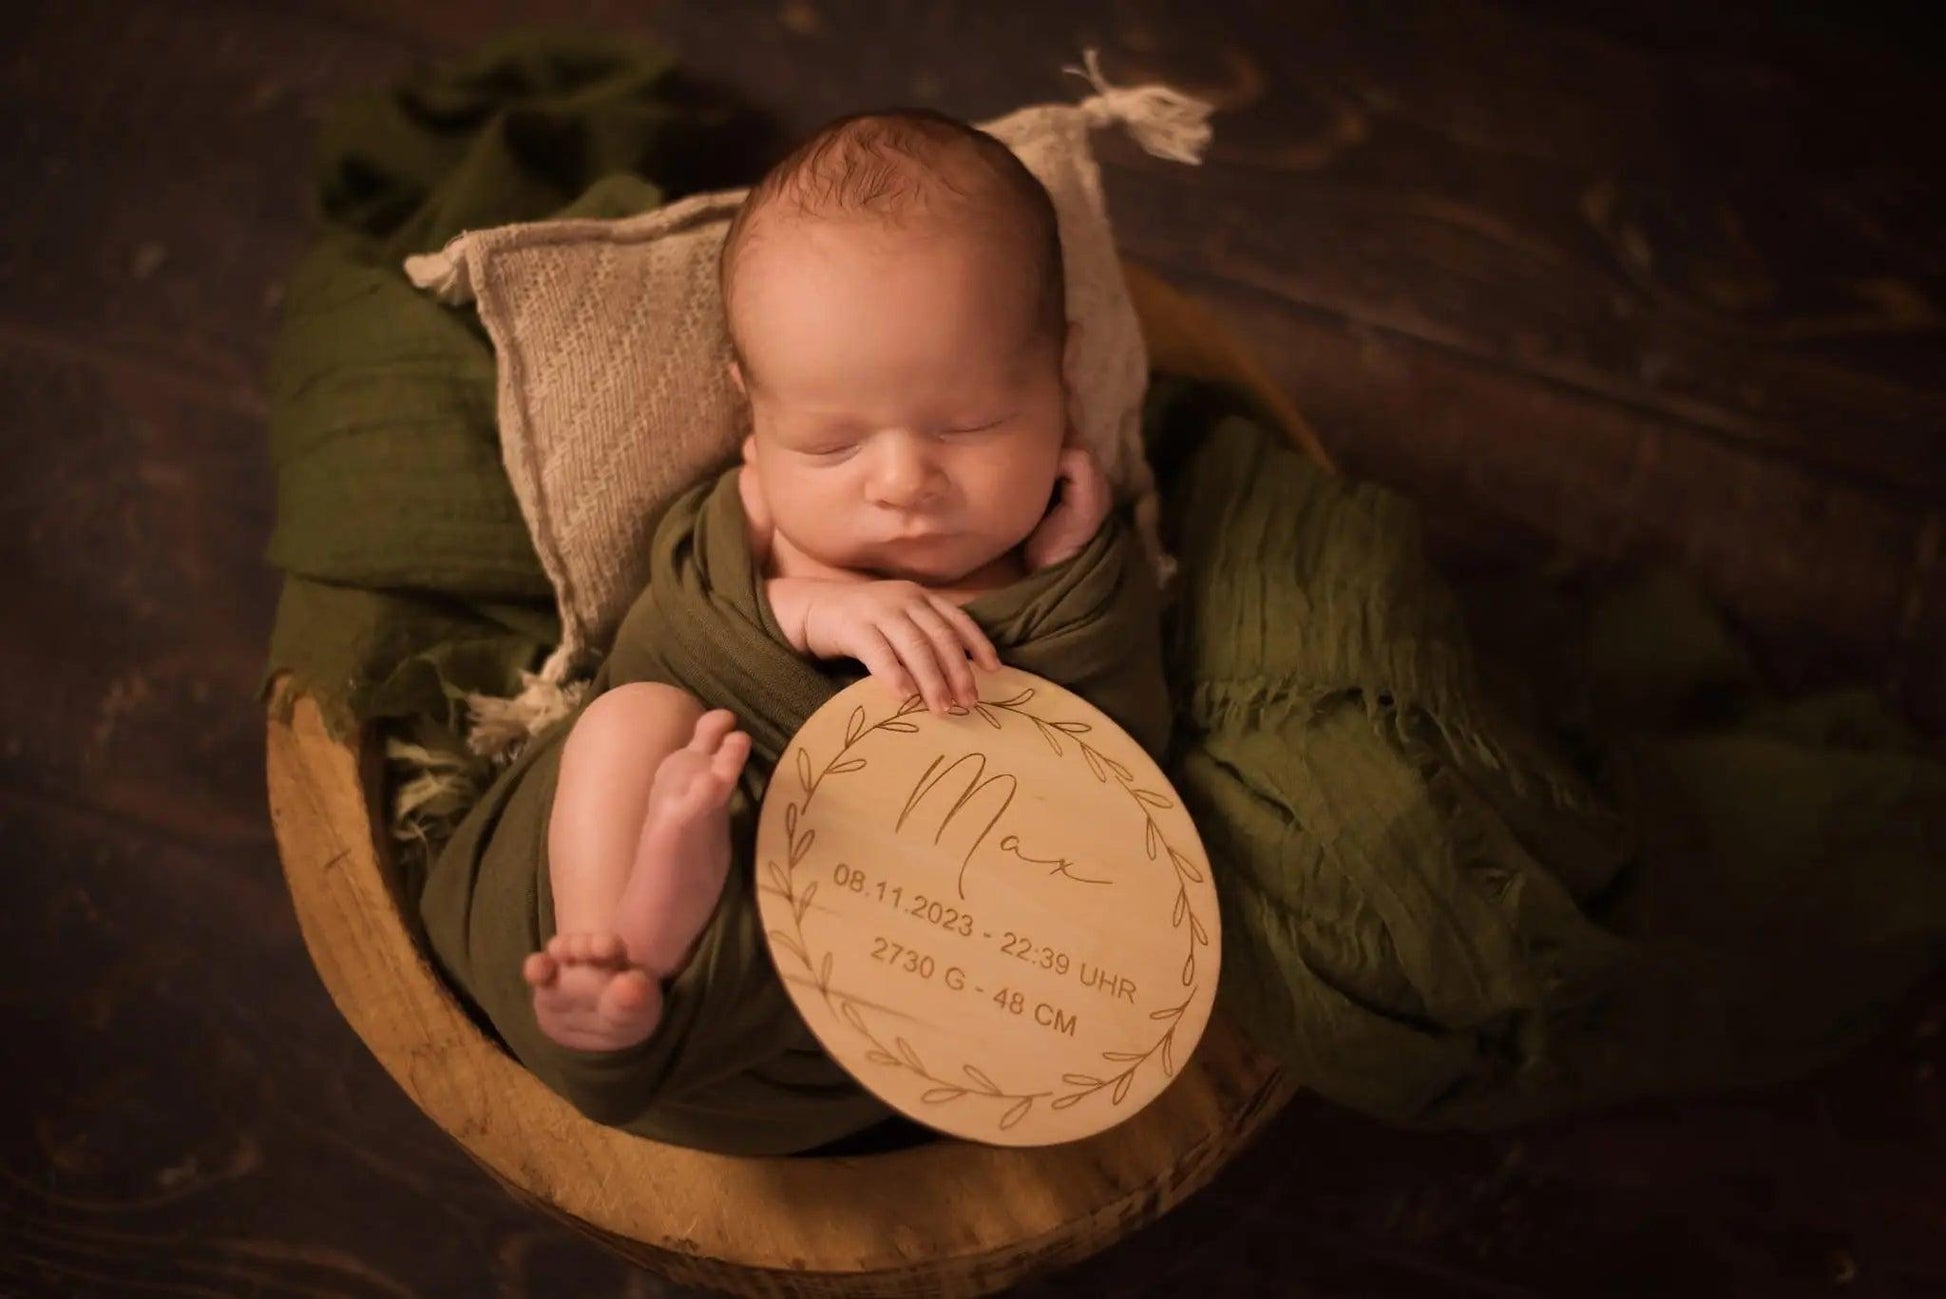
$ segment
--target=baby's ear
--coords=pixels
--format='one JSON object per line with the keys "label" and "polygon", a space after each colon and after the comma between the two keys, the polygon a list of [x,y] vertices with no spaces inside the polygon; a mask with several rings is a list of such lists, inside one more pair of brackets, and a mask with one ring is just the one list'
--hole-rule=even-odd
{"label": "baby's ear", "polygon": [[754,433],[745,437],[741,445],[741,457],[744,464],[754,467],[756,458]]}
{"label": "baby's ear", "polygon": [[731,381],[739,393],[747,398],[748,392],[744,377],[739,363],[733,356],[727,363],[727,368]]}

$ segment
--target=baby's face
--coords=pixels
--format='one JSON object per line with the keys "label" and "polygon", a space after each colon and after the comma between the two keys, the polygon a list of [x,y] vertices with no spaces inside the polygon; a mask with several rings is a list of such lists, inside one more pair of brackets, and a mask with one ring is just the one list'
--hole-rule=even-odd
{"label": "baby's face", "polygon": [[939,229],[891,230],[873,224],[779,219],[745,249],[736,280],[734,307],[754,422],[749,452],[777,531],[806,555],[835,567],[940,586],[952,583],[1007,553],[1032,533],[1049,504],[1067,423],[1061,347],[1035,329],[1036,283],[1006,240]]}

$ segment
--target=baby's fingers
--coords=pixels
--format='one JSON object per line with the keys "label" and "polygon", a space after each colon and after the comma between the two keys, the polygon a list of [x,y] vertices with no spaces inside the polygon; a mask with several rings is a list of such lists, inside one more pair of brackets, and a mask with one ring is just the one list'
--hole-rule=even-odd
{"label": "baby's fingers", "polygon": [[897,651],[902,664],[917,682],[920,691],[931,711],[944,714],[954,705],[953,691],[942,672],[937,648],[912,615],[902,612],[880,628]]}
{"label": "baby's fingers", "polygon": [[970,708],[977,700],[978,690],[968,658],[968,647],[962,642],[962,633],[933,603],[919,604],[912,611],[912,619],[930,639],[939,663],[950,683],[952,700],[963,708]]}
{"label": "baby's fingers", "polygon": [[862,640],[854,649],[854,654],[875,678],[881,681],[901,704],[915,692],[911,678],[904,669],[892,644],[878,628],[868,627]]}
{"label": "baby's fingers", "polygon": [[1001,661],[988,638],[974,619],[955,603],[942,597],[932,596],[931,604],[956,632],[967,653],[983,667],[990,671],[999,670]]}

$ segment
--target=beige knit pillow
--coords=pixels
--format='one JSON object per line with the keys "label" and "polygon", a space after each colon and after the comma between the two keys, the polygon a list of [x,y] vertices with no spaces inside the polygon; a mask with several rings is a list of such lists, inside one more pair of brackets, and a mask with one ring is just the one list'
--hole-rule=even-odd
{"label": "beige knit pillow", "polygon": [[[506,468],[559,603],[564,641],[540,676],[556,685],[593,668],[646,579],[649,534],[668,503],[712,469],[732,462],[745,431],[744,406],[729,380],[716,259],[730,220],[747,190],[696,196],[630,219],[542,221],[463,233],[438,253],[407,259],[409,277],[450,304],[473,301],[498,353],[498,425]],[[1108,88],[1090,50],[1087,72],[1099,93],[1080,104],[1033,106],[986,125],[1047,186],[1057,210],[1066,268],[1069,315],[1081,328],[1067,376],[1078,437],[1095,453],[1123,499],[1133,500],[1159,570],[1168,566],[1155,539],[1153,482],[1141,446],[1139,420],[1148,363],[1107,218],[1087,130],[1121,120],[1149,152],[1194,164],[1209,139],[1208,106],[1162,86]]]}

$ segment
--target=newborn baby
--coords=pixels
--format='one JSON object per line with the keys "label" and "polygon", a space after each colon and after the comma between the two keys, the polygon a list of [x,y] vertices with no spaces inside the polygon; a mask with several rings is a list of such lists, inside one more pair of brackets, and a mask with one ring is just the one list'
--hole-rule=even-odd
{"label": "newborn baby", "polygon": [[[731,375],[752,413],[739,484],[752,555],[762,567],[764,595],[796,652],[822,659],[855,659],[901,699],[917,693],[935,713],[973,704],[977,670],[1000,666],[992,645],[960,604],[1076,555],[1111,512],[1111,490],[1091,455],[1071,443],[1063,369],[1070,337],[1055,209],[1045,189],[1002,143],[935,113],[901,112],[842,118],[803,143],[751,192],[727,235],[719,271],[733,354]],[[734,716],[662,682],[629,682],[594,698],[567,737],[547,837],[556,934],[523,966],[540,1028],[559,1045],[595,1052],[629,1047],[653,1034],[662,1013],[662,984],[685,964],[719,897],[731,859],[727,800],[751,749]]]}

